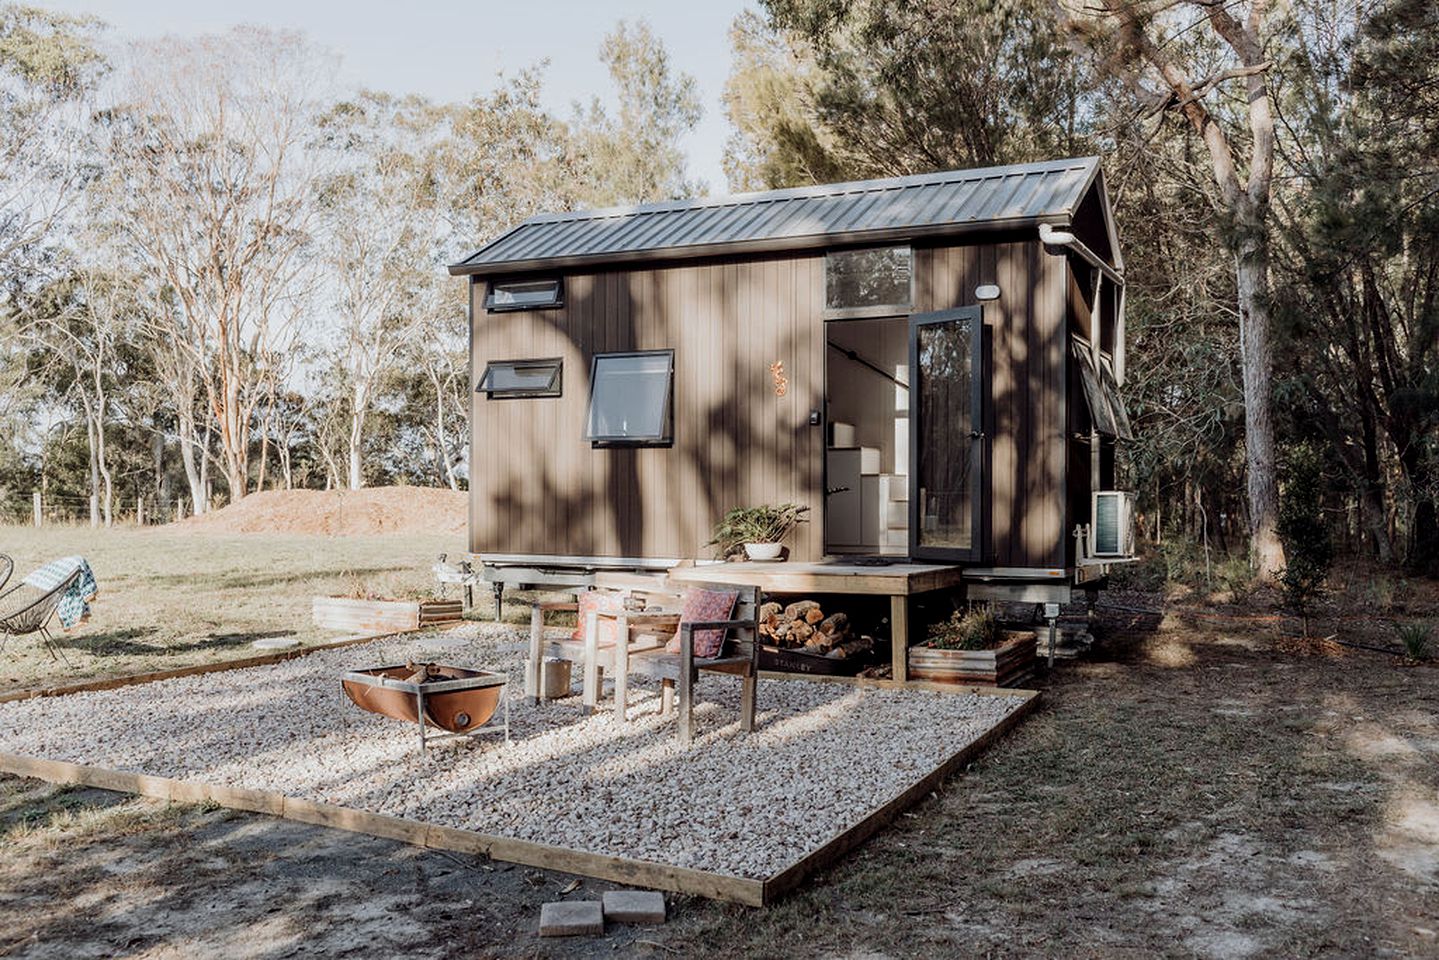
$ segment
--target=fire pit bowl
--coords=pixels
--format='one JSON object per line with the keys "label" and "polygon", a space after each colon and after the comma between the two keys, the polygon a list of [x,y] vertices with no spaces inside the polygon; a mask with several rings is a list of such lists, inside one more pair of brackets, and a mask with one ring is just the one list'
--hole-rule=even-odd
{"label": "fire pit bowl", "polygon": [[[418,724],[422,751],[429,741],[472,736],[500,730],[481,730],[504,704],[503,732],[508,743],[509,737],[508,704],[504,694],[507,678],[506,674],[441,664],[417,664],[411,663],[351,671],[344,674],[340,682],[348,698],[362,709],[398,720]],[[443,735],[427,734],[427,725],[447,732]]]}

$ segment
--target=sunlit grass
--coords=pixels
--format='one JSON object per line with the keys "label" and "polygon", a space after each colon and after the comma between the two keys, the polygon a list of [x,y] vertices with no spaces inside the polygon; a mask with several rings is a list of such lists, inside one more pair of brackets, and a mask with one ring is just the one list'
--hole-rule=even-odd
{"label": "sunlit grass", "polygon": [[0,659],[0,690],[146,672],[253,655],[256,638],[286,636],[308,645],[336,638],[309,623],[312,596],[359,591],[385,595],[413,595],[434,587],[430,567],[438,553],[461,553],[466,545],[455,535],[388,535],[364,537],[188,533],[169,528],[95,530],[85,526],[35,528],[0,526],[0,552],[14,557],[17,577],[51,559],[75,553],[87,557],[101,586],[91,622],[68,633],[56,630],[56,640],[75,668],[52,662],[34,638],[10,638]]}

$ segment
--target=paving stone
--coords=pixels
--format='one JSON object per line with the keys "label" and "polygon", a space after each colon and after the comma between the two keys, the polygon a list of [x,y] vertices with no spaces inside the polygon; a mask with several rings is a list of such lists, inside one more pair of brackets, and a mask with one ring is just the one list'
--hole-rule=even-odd
{"label": "paving stone", "polygon": [[590,900],[578,901],[565,901],[542,904],[539,928],[539,936],[546,937],[586,935],[603,933],[604,919],[601,902]]}
{"label": "paving stone", "polygon": [[603,895],[603,911],[605,918],[616,922],[640,924],[663,924],[666,918],[666,905],[663,893],[652,891],[628,890],[606,891]]}

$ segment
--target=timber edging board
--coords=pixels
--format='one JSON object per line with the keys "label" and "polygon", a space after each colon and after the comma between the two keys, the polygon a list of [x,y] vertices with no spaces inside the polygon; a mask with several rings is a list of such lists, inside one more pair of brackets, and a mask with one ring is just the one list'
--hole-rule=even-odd
{"label": "timber edging board", "polygon": [[183,677],[279,663],[318,652],[362,644],[417,631],[412,629],[370,634],[327,643],[301,647],[274,653],[124,676],[105,678],[48,688],[28,688],[0,693],[0,704],[27,699],[62,696],[75,693],[101,691]]}
{"label": "timber edging board", "polygon": [[655,889],[683,893],[752,906],[762,906],[766,881],[546,845],[292,797],[280,793],[181,780],[0,752],[0,772],[41,779],[55,784],[77,784],[168,801],[190,803],[212,802],[220,806],[403,842],[427,848],[484,856],[497,860]]}
{"label": "timber edging board", "polygon": [[[798,887],[805,878],[835,863],[935,789],[946,778],[993,745],[1036,706],[1038,691],[860,678],[761,673],[761,677],[792,682],[818,682],[887,689],[921,689],[949,695],[968,694],[1009,697],[1021,701],[1014,711],[896,796],[797,861],[762,880],[547,845],[297,798],[276,792],[203,783],[0,752],[0,772],[63,784],[76,784],[182,803],[212,802],[220,806],[384,838],[428,848],[488,857],[494,860],[757,907],[767,906]],[[82,684],[45,691],[21,691],[0,697],[1,702],[128,686],[167,678],[273,664],[323,650],[370,642],[393,634],[383,634],[233,661]]]}

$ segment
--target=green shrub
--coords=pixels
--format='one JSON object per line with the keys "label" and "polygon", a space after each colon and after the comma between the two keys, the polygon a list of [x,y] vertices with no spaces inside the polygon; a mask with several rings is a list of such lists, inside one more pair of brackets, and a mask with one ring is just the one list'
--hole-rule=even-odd
{"label": "green shrub", "polygon": [[1232,603],[1238,605],[1244,605],[1252,598],[1258,585],[1255,572],[1246,559],[1241,557],[1230,557],[1222,561],[1217,570],[1215,578],[1222,589],[1228,592]]}
{"label": "green shrub", "polygon": [[1313,605],[1320,597],[1333,559],[1333,545],[1322,516],[1322,493],[1324,488],[1321,457],[1311,445],[1305,444],[1291,448],[1286,458],[1280,507],[1278,531],[1284,546],[1287,566],[1279,577],[1287,603],[1301,618],[1305,638],[1309,636],[1309,615]]}
{"label": "green shrub", "polygon": [[1427,624],[1416,622],[1411,622],[1400,624],[1395,624],[1395,630],[1407,656],[1412,660],[1424,660],[1430,656],[1431,634],[1431,627]]}
{"label": "green shrub", "polygon": [[720,557],[724,558],[739,551],[747,543],[780,543],[799,524],[807,521],[809,507],[792,503],[736,508],[727,512],[713,531],[713,539],[707,544],[717,546]]}

